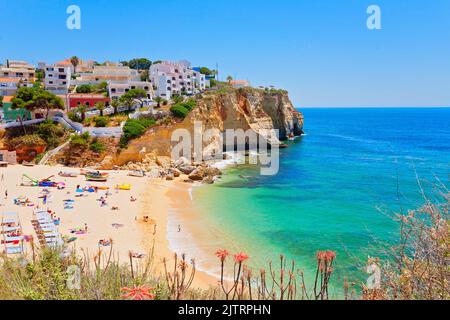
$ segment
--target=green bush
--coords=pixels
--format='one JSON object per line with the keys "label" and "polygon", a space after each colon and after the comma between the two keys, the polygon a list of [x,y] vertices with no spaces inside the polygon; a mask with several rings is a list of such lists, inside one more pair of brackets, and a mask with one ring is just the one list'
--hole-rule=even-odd
{"label": "green bush", "polygon": [[68,114],[68,118],[73,121],[76,122],[81,123],[82,121],[81,117],[78,115],[79,114],[73,111],[70,111]]}
{"label": "green bush", "polygon": [[58,146],[62,141],[62,137],[63,138],[65,134],[64,129],[51,120],[47,120],[47,121],[41,123],[38,127],[36,132],[47,144],[49,148],[54,148]]}
{"label": "green bush", "polygon": [[90,150],[95,152],[99,153],[103,152],[106,148],[106,146],[101,142],[97,139],[96,139],[91,143],[90,148]]}
{"label": "green bush", "polygon": [[70,142],[71,146],[76,147],[87,147],[90,141],[90,136],[88,132],[86,132],[80,135],[76,135],[72,136]]}
{"label": "green bush", "polygon": [[93,92],[93,86],[92,86],[88,84],[83,84],[85,85],[81,85],[77,86],[76,91],[78,93],[89,93]]}
{"label": "green bush", "polygon": [[156,123],[153,119],[145,118],[139,119],[128,119],[123,128],[123,134],[120,141],[120,146],[125,147],[129,141],[137,138],[141,136],[145,133],[147,129],[154,125]]}
{"label": "green bush", "polygon": [[93,119],[95,124],[95,127],[106,127],[108,125],[109,121],[109,119],[107,117],[103,116],[98,116]]}
{"label": "green bush", "polygon": [[170,109],[171,112],[175,117],[183,119],[189,114],[190,110],[189,110],[184,106],[180,104],[179,104],[172,106]]}
{"label": "green bush", "polygon": [[15,147],[22,145],[29,147],[38,146],[45,146],[46,144],[45,140],[44,140],[37,134],[31,134],[29,135],[25,135],[16,137],[11,140],[9,140],[8,144]]}

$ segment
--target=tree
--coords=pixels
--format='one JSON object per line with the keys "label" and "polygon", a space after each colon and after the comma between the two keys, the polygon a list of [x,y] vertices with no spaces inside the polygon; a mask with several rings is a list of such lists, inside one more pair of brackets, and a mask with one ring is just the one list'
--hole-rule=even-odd
{"label": "tree", "polygon": [[127,107],[128,111],[131,111],[131,109],[134,105],[134,99],[130,96],[126,94],[123,95],[119,98],[121,104]]}
{"label": "tree", "polygon": [[232,76],[228,76],[227,79],[227,80],[230,84],[232,80],[233,82],[233,77]]}
{"label": "tree", "polygon": [[120,106],[119,100],[117,99],[113,99],[112,98],[111,105],[114,109],[114,110],[115,115],[118,111],[118,107]]}
{"label": "tree", "polygon": [[172,96],[172,101],[175,103],[173,104],[177,104],[180,103],[184,101],[184,98],[180,95],[176,95],[178,94]]}
{"label": "tree", "polygon": [[76,92],[79,93],[83,93],[85,94],[90,93],[94,90],[93,89],[92,85],[87,84],[83,84],[76,87]]}
{"label": "tree", "polygon": [[3,106],[3,100],[4,98],[1,94],[0,97],[0,108],[4,107]]}
{"label": "tree", "polygon": [[53,109],[57,109],[64,110],[64,104],[63,100],[59,97],[53,94],[38,87],[22,87],[18,89],[16,94],[12,100],[12,108],[15,109],[20,108],[24,108],[30,111],[45,110],[46,112],[46,119],[48,119],[49,112]]}
{"label": "tree", "polygon": [[84,121],[86,117],[86,113],[88,109],[88,106],[84,104],[81,104],[77,109],[77,110],[81,115],[81,120]]}
{"label": "tree", "polygon": [[128,66],[132,69],[141,70],[148,70],[152,64],[153,63],[149,60],[145,58],[135,58],[137,59],[133,59],[128,62]]}
{"label": "tree", "polygon": [[163,99],[160,97],[158,96],[154,98],[154,100],[157,104],[157,108],[160,108],[161,107],[161,103]]}
{"label": "tree", "polygon": [[141,72],[140,77],[141,81],[148,81],[149,77],[149,71],[147,70],[143,70],[145,71]]}
{"label": "tree", "polygon": [[206,75],[206,76],[215,75],[216,71],[214,70],[210,70],[209,68],[205,67],[201,67],[200,69],[200,73]]}
{"label": "tree", "polygon": [[121,97],[125,97],[125,99],[138,100],[140,103],[141,107],[143,107],[144,102],[143,100],[147,98],[147,93],[145,90],[141,89],[132,89],[130,90]]}
{"label": "tree", "polygon": [[80,60],[78,57],[74,56],[72,57],[71,57],[70,61],[74,68],[74,73],[76,73],[76,69],[79,64]]}
{"label": "tree", "polygon": [[104,102],[99,102],[95,104],[95,106],[100,112],[100,116],[103,117],[103,115],[105,108],[106,107]]}

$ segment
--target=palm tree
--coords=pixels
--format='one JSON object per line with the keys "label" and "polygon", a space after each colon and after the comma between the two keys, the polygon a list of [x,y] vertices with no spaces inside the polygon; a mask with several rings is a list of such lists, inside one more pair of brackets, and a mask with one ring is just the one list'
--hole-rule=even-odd
{"label": "palm tree", "polygon": [[114,113],[115,115],[118,111],[118,107],[120,106],[119,100],[117,99],[112,99],[111,104],[111,105],[114,109]]}
{"label": "palm tree", "polygon": [[79,64],[80,60],[78,57],[74,56],[70,59],[70,61],[74,68],[74,73],[76,73],[76,68]]}
{"label": "palm tree", "polygon": [[158,96],[154,98],[154,101],[157,102],[157,108],[160,108],[161,107],[161,103],[163,99],[160,97]]}
{"label": "palm tree", "polygon": [[100,116],[103,116],[104,115],[105,103],[103,102],[99,102],[95,104],[95,106],[100,112]]}
{"label": "palm tree", "polygon": [[82,123],[85,119],[86,114],[88,107],[88,106],[84,104],[81,104],[77,109],[77,111],[81,113],[81,115]]}
{"label": "palm tree", "polygon": [[129,96],[125,95],[123,95],[120,99],[121,104],[127,107],[129,113],[130,111],[131,113],[131,109],[134,105],[134,99]]}
{"label": "palm tree", "polygon": [[227,80],[230,84],[232,80],[233,82],[233,77],[232,76],[228,76],[227,79]]}

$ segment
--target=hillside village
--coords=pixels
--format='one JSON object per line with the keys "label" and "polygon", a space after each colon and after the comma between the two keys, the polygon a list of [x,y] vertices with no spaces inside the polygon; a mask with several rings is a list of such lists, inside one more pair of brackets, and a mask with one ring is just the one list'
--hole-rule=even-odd
{"label": "hillside village", "polygon": [[[47,152],[68,144],[75,149],[80,149],[76,154],[82,155],[89,151],[95,160],[95,155],[125,147],[130,140],[137,138],[153,126],[166,125],[182,120],[195,106],[197,96],[208,91],[221,90],[222,86],[240,88],[249,86],[248,81],[227,78],[227,82],[218,82],[217,71],[204,67],[193,67],[190,62],[185,60],[177,62],[163,61],[152,62],[144,58],[130,60],[117,63],[108,61],[101,63],[91,60],[83,60],[75,56],[50,65],[42,61],[35,66],[25,61],[8,60],[0,66],[0,162],[13,163],[39,163]],[[64,164],[80,164],[72,159],[68,159]]]}

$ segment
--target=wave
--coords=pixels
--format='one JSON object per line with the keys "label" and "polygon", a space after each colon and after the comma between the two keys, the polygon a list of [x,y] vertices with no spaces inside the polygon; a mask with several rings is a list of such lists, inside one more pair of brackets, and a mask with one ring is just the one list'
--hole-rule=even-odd
{"label": "wave", "polygon": [[349,141],[353,142],[357,142],[367,144],[390,144],[387,142],[369,139],[365,139],[351,136],[336,134],[327,134],[324,136],[327,136]]}

